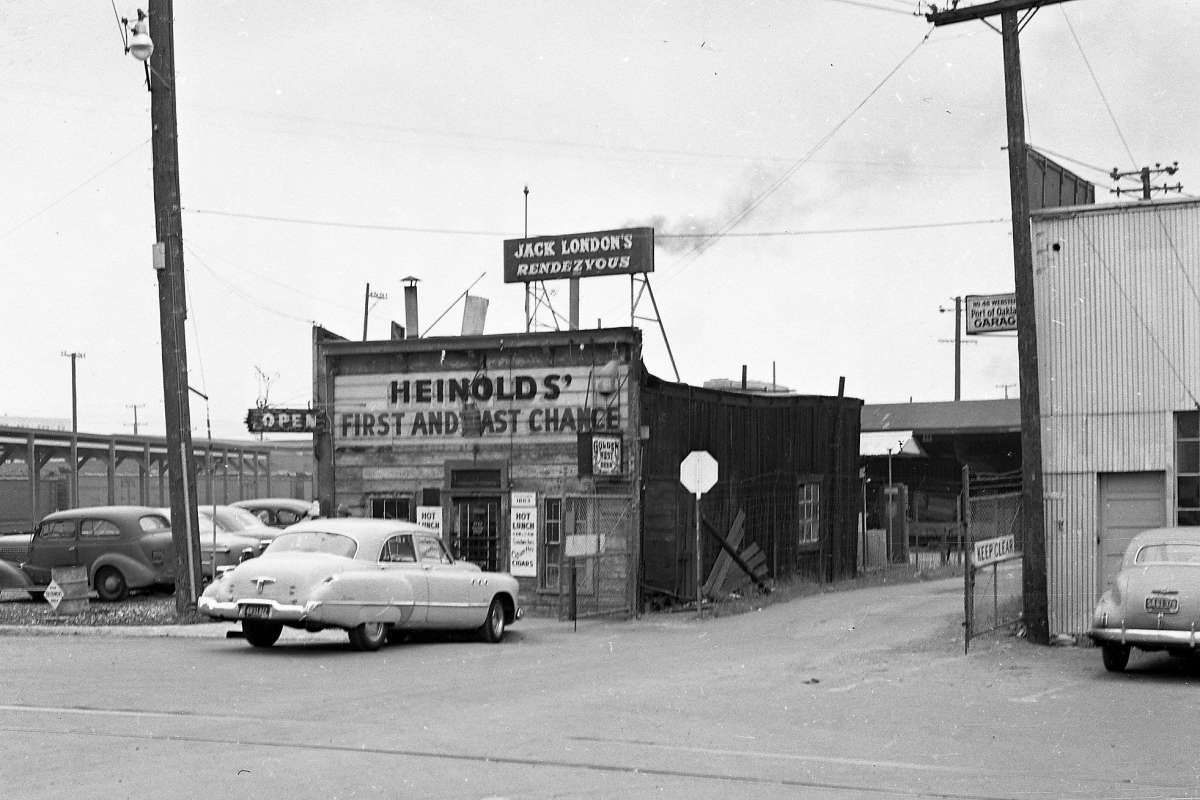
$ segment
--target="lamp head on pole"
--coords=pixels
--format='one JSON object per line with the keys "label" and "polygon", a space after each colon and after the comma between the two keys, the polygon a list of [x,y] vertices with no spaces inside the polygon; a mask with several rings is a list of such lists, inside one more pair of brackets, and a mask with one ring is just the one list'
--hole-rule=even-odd
{"label": "lamp head on pole", "polygon": [[126,47],[126,51],[139,61],[147,61],[153,53],[154,45],[148,31],[148,17],[143,10],[137,9],[137,20],[128,25],[130,33]]}

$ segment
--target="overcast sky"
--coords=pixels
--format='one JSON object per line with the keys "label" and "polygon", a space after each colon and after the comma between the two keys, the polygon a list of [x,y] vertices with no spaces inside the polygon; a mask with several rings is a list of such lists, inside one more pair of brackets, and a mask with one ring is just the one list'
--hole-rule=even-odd
{"label": "overcast sky", "polygon": [[[420,277],[421,328],[426,328],[481,276],[471,293],[489,298],[488,334],[524,330],[522,286],[503,283],[502,241],[524,234],[526,184],[530,236],[653,224],[659,237],[652,285],[682,381],[697,384],[713,378],[771,379],[803,393],[834,394],[843,375],[847,393],[873,403],[953,399],[953,297],[1013,290],[1001,39],[981,21],[933,29],[907,0],[782,0],[778,2],[260,2],[176,2],[175,32],[183,225],[188,292],[189,384],[208,395],[214,436],[246,439],[243,417],[265,393],[272,405],[304,407],[311,399],[311,327],[314,321],[348,338],[362,337],[364,286],[389,295],[369,310],[370,338],[387,338],[391,319],[404,323],[403,276]],[[131,433],[136,405],[142,433],[163,433],[149,110],[141,65],[124,54],[110,0],[0,0],[0,326],[0,415],[71,418],[70,364],[61,351],[78,351],[79,429],[98,433]],[[1039,10],[1021,34],[1029,141],[1096,185],[1098,200],[1114,203],[1108,171],[1178,161],[1185,194],[1200,193],[1200,3],[1195,0],[1077,0]],[[963,353],[963,399],[1016,396],[1015,337],[971,337]],[[582,324],[629,325],[629,280],[611,276],[582,281]],[[675,377],[658,327],[642,322],[649,371]],[[461,302],[429,334],[459,333]],[[566,282],[547,282],[559,313],[567,314]],[[195,401],[192,422],[203,436],[205,406]],[[725,234],[697,251],[693,234]]]}

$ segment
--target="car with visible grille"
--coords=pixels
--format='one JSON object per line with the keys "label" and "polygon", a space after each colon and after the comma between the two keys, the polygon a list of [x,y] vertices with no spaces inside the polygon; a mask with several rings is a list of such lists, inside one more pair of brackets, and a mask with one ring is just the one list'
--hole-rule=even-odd
{"label": "car with visible grille", "polygon": [[1126,668],[1133,648],[1143,651],[1164,651],[1181,656],[1197,653],[1198,640],[1197,627],[1200,622],[1200,526],[1180,526],[1150,529],[1136,534],[1126,548],[1119,571],[1100,599],[1094,611],[1089,636],[1101,648],[1103,664],[1108,671],[1120,672]]}
{"label": "car with visible grille", "polygon": [[330,628],[346,630],[352,647],[370,652],[418,630],[474,631],[486,642],[499,643],[508,627],[522,617],[517,580],[508,573],[483,571],[478,565],[453,559],[436,532],[408,521],[360,518],[330,518],[305,521],[285,529],[259,557],[239,564],[205,589],[197,604],[198,612],[213,618],[239,622],[244,637],[255,648],[275,645],[284,627],[315,632]]}

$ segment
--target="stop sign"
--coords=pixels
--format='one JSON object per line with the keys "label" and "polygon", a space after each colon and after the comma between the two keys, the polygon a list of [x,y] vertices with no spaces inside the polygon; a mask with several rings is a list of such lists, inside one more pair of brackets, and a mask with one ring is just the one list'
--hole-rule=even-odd
{"label": "stop sign", "polygon": [[684,487],[698,498],[706,492],[716,483],[718,476],[718,462],[706,451],[693,451],[680,463],[680,480]]}

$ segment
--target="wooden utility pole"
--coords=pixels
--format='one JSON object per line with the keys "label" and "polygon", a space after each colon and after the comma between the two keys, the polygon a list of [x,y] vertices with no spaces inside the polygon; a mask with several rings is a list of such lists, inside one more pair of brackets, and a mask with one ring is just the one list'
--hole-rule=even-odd
{"label": "wooden utility pole", "polygon": [[76,507],[80,506],[79,487],[78,432],[77,393],[77,374],[76,363],[77,359],[85,357],[84,353],[72,351],[62,351],[61,356],[70,358],[71,364],[71,396],[72,418],[72,436],[70,448],[71,472],[71,506]]}
{"label": "wooden utility pole", "polygon": [[929,14],[926,19],[937,26],[1000,15],[1003,47],[1015,286],[1017,318],[1021,426],[1024,535],[1022,550],[1024,616],[1029,640],[1041,644],[1049,644],[1047,576],[1039,380],[1026,155],[1025,127],[1019,43],[1019,11],[1031,11],[1067,0],[998,0]]}
{"label": "wooden utility pole", "polygon": [[154,49],[149,61],[152,128],[153,178],[156,236],[154,263],[158,279],[165,416],[172,529],[176,558],[176,612],[183,616],[194,609],[202,584],[199,547],[195,468],[191,434],[185,328],[186,312],[179,175],[173,39],[173,0],[149,0],[149,27]]}

